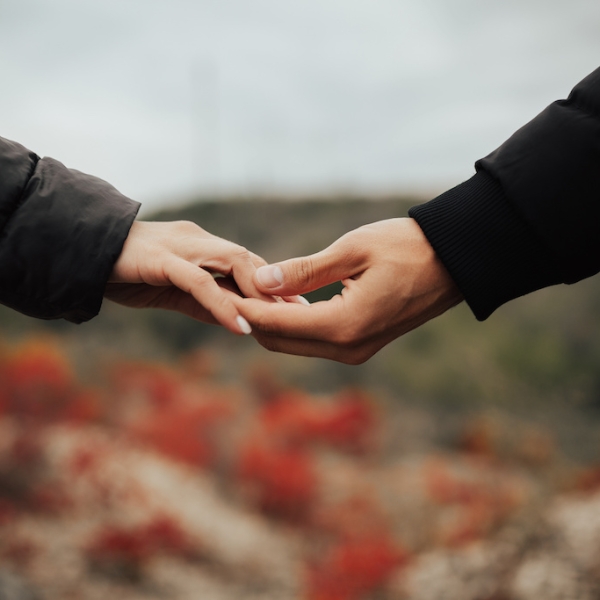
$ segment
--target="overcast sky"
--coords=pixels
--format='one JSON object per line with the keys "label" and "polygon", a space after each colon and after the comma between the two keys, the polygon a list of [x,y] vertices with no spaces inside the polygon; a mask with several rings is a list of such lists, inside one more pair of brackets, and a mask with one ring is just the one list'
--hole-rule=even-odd
{"label": "overcast sky", "polygon": [[378,192],[419,190],[432,194],[469,177],[475,160],[488,153],[553,100],[567,96],[573,85],[600,64],[600,1],[594,0],[93,0],[0,0],[0,135],[21,142],[39,154],[53,156],[69,166],[100,176],[149,207],[180,201],[196,192],[285,192],[367,190]]}

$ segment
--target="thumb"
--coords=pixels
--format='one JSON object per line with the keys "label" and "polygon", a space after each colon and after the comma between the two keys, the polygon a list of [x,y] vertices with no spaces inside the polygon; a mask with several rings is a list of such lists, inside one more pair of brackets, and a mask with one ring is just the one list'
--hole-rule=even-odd
{"label": "thumb", "polygon": [[283,296],[289,296],[306,293],[347,278],[355,274],[356,266],[349,261],[345,254],[331,247],[318,253],[305,257],[296,258],[270,265],[259,267],[256,271],[254,276],[257,287],[265,293]]}

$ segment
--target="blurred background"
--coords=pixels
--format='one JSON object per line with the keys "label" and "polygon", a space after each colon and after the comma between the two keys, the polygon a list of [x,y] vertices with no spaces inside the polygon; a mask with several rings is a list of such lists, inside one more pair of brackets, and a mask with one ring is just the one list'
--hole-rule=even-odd
{"label": "blurred background", "polygon": [[[269,354],[254,343],[172,314],[122,309],[106,302],[99,317],[84,325],[38,321],[0,309],[0,599],[186,598],[305,598],[309,600],[597,598],[600,593],[600,282],[594,277],[575,286],[548,289],[510,303],[479,324],[464,305],[389,345],[364,365],[351,367],[320,360]],[[319,250],[350,229],[375,220],[405,215],[408,208],[470,177],[474,163],[598,66],[600,5],[594,0],[495,2],[465,0],[175,1],[0,0],[0,135],[104,179],[143,204],[144,219],[189,219],[274,261]],[[337,291],[328,289],[311,296],[315,302]]]}

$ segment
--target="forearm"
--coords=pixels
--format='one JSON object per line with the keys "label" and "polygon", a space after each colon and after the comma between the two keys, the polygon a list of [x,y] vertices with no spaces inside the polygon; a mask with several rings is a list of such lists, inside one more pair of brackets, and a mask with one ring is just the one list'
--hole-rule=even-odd
{"label": "forearm", "polygon": [[52,159],[41,159],[21,146],[0,138],[0,218],[0,302],[28,315],[44,319],[63,318],[75,322],[82,322],[95,316],[99,311],[106,283],[140,205],[123,196],[106,182],[71,169]]}

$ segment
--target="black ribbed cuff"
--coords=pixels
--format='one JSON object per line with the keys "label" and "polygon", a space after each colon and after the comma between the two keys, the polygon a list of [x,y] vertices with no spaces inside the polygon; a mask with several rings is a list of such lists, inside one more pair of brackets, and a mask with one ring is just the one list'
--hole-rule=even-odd
{"label": "black ribbed cuff", "polygon": [[560,283],[558,273],[549,256],[541,244],[507,200],[499,183],[484,171],[480,171],[469,180],[426,203],[410,209],[409,216],[416,220],[463,295],[469,306],[478,320],[485,320],[500,306],[508,301],[541,288]]}

